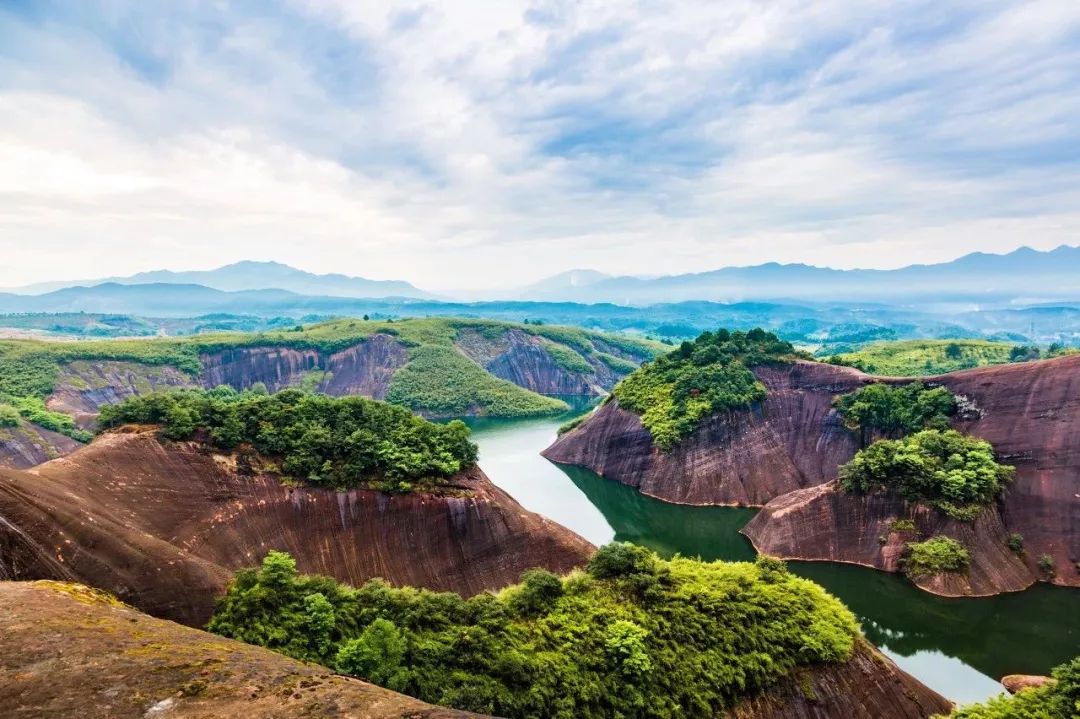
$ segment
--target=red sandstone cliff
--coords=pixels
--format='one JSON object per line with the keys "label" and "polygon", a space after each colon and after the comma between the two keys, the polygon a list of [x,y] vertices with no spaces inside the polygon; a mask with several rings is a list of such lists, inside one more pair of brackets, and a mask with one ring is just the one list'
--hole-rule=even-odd
{"label": "red sandstone cliff", "polygon": [[524,569],[540,566],[562,573],[585,561],[593,547],[568,529],[525,510],[475,468],[457,478],[455,496],[421,493],[390,495],[370,490],[337,491],[284,486],[277,477],[243,473],[230,458],[212,454],[199,444],[160,441],[152,430],[108,433],[73,455],[23,472],[0,470],[0,579],[56,578],[103,588],[153,615],[201,626],[235,569],[257,564],[270,548],[293,553],[302,572],[326,574],[356,586],[377,575],[395,583],[472,594],[514,583]]}
{"label": "red sandstone cliff", "polygon": [[[666,454],[654,447],[638,416],[610,401],[579,427],[563,436],[543,453],[553,461],[582,466],[664,500],[692,504],[767,504],[765,512],[745,530],[763,551],[797,558],[853,561],[885,569],[895,569],[893,539],[870,547],[863,542],[877,542],[884,525],[903,512],[903,508],[864,499],[832,496],[807,490],[834,479],[839,465],[849,460],[858,448],[857,436],[843,427],[831,406],[834,396],[873,381],[904,383],[911,379],[870,377],[854,369],[797,361],[783,368],[759,368],[755,372],[768,388],[768,399],[753,411],[730,413],[713,418]],[[993,515],[1000,528],[985,518],[974,524],[978,534],[967,537],[976,565],[1000,563],[1000,571],[978,578],[976,568],[968,579],[939,579],[930,589],[946,594],[991,593],[1021,588],[1036,578],[1080,586],[1076,563],[1080,560],[1080,355],[1051,360],[995,366],[924,378],[931,385],[943,385],[962,398],[965,408],[956,428],[992,442],[1002,460],[1017,467],[1017,477]],[[1003,536],[1013,532],[1022,534],[1026,551],[1023,561],[1002,555]],[[1052,577],[1038,570],[1036,561],[1043,555],[1052,556],[1056,571]],[[958,526],[936,527],[946,534],[962,532]],[[847,526],[858,516],[865,528]],[[858,538],[859,551],[850,546]]]}

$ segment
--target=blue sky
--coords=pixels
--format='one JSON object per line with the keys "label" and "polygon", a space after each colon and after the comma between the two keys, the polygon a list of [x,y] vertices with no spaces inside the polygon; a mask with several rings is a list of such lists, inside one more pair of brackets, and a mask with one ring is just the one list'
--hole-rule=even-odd
{"label": "blue sky", "polygon": [[204,268],[242,259],[273,259],[315,271],[406,279],[432,290],[513,286],[576,266],[633,274],[675,273],[776,260],[844,267],[889,267],[949,259],[967,252],[1080,244],[1080,5],[1072,0],[950,2],[837,0],[755,2],[605,1],[381,2],[82,2],[10,0],[0,4],[0,253],[0,285],[171,268]]}

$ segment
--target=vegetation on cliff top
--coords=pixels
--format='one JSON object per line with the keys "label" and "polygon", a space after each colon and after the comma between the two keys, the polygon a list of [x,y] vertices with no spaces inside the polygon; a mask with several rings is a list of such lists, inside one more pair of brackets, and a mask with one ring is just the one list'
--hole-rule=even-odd
{"label": "vegetation on cliff top", "polygon": [[831,363],[854,367],[868,373],[889,376],[914,376],[939,374],[981,366],[1055,357],[1076,351],[1056,344],[1045,350],[1033,347],[993,341],[956,339],[952,340],[913,340],[875,343],[853,352],[833,355],[827,359]]}
{"label": "vegetation on cliff top", "polygon": [[1012,696],[1004,695],[995,697],[984,703],[958,708],[949,715],[951,719],[1067,719],[1080,717],[1080,656],[1055,668],[1052,673],[1054,681],[1040,687],[1024,689]]}
{"label": "vegetation on cliff top", "polygon": [[478,447],[469,441],[469,429],[459,420],[443,425],[426,421],[399,407],[360,397],[334,398],[287,389],[272,395],[235,391],[224,387],[213,390],[178,390],[154,393],[102,408],[100,426],[107,428],[129,423],[160,424],[164,435],[175,440],[204,437],[213,445],[228,450],[247,444],[266,457],[278,460],[280,473],[318,485],[341,488],[365,485],[391,491],[408,491],[419,486],[438,485],[476,462]]}
{"label": "vegetation on cliff top", "polygon": [[877,432],[888,435],[906,434],[928,428],[947,429],[950,416],[956,412],[957,404],[955,396],[944,387],[929,388],[919,381],[901,386],[894,386],[878,383],[865,386],[854,392],[842,395],[835,400],[834,405],[848,427],[861,432],[864,442],[870,433]]}
{"label": "vegetation on cliff top", "polygon": [[587,569],[561,578],[539,569],[524,573],[522,583],[499,592],[465,599],[456,594],[390,586],[376,579],[355,590],[327,578],[298,576],[291,557],[272,551],[259,570],[239,571],[209,625],[211,631],[326,665],[440,705],[508,717],[713,717],[742,698],[763,691],[797,667],[848,660],[859,632],[854,618],[845,607],[816,584],[789,574],[781,561],[765,558],[756,563],[706,563],[681,557],[665,562],[644,548],[613,543],[597,551]]}
{"label": "vegetation on cliff top", "polygon": [[858,452],[850,462],[840,467],[839,474],[841,487],[848,491],[863,493],[879,490],[894,491],[905,499],[926,503],[939,509],[955,519],[972,520],[996,498],[1014,476],[1014,467],[999,464],[995,459],[993,449],[988,442],[949,430],[926,429],[899,440],[881,440]]}
{"label": "vegetation on cliff top", "polygon": [[666,450],[688,435],[706,418],[726,410],[747,408],[765,399],[766,389],[748,368],[759,365],[780,362],[797,354],[792,345],[761,329],[731,332],[722,328],[716,332],[705,332],[692,342],[683,342],[677,349],[646,364],[620,382],[612,391],[622,407],[640,414],[656,445]]}
{"label": "vegetation on cliff top", "polygon": [[[452,414],[462,407],[492,415],[537,415],[566,409],[563,404],[497,379],[454,347],[461,331],[467,329],[495,341],[514,329],[543,339],[543,345],[557,365],[569,371],[593,371],[589,359],[611,365],[630,360],[612,357],[609,352],[618,352],[637,361],[648,359],[667,349],[659,343],[575,328],[483,320],[447,318],[419,318],[397,321],[342,319],[313,325],[253,333],[218,333],[182,337],[108,341],[48,342],[33,340],[0,340],[0,403],[16,407],[25,419],[85,441],[69,417],[57,413],[45,414],[44,406],[32,401],[46,399],[54,390],[62,364],[78,361],[124,361],[153,366],[170,365],[195,378],[202,372],[201,356],[235,348],[268,346],[333,353],[364,342],[377,334],[390,335],[410,350],[410,362],[419,365],[400,379],[392,396],[399,404],[440,414]],[[415,377],[421,370],[437,373],[426,385]]]}

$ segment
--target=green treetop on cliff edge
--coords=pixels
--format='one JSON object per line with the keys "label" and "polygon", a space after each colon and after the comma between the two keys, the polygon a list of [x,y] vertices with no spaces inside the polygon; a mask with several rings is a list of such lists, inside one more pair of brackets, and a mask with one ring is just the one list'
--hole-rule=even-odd
{"label": "green treetop on cliff edge", "polygon": [[586,569],[561,578],[543,570],[529,570],[517,586],[465,599],[456,594],[390,586],[376,579],[355,590],[325,577],[300,577],[290,556],[272,551],[259,570],[239,571],[209,625],[211,631],[330,666],[381,685],[444,706],[507,717],[714,717],[742,699],[768,689],[799,667],[847,661],[860,634],[853,615],[817,584],[790,574],[779,560],[763,558],[756,563],[705,562],[682,558],[665,561],[646,549],[616,542],[597,551]]}
{"label": "green treetop on cliff edge", "polygon": [[791,344],[760,328],[746,332],[721,329],[716,332],[705,332],[692,342],[684,342],[677,349],[646,364],[627,377],[614,388],[613,393],[620,406],[640,414],[655,443],[663,450],[670,449],[682,438],[688,435],[706,418],[726,410],[745,409],[766,398],[766,390],[749,369],[754,366],[780,362],[799,355]]}
{"label": "green treetop on cliff edge", "polygon": [[840,486],[847,491],[863,493],[879,490],[894,491],[907,500],[928,503],[956,519],[972,520],[997,497],[1014,476],[1015,468],[997,463],[991,443],[951,430],[926,429],[899,440],[881,440],[858,452],[850,462],[839,468]]}
{"label": "green treetop on cliff edge", "polygon": [[444,425],[432,423],[390,404],[360,397],[335,398],[288,389],[272,395],[249,392],[238,393],[226,386],[212,390],[181,390],[154,393],[102,408],[99,422],[104,429],[130,423],[162,425],[164,436],[179,440],[198,436],[227,451],[247,444],[269,459],[277,460],[280,473],[318,485],[337,488],[371,486],[390,491],[408,491],[416,487],[438,485],[476,462],[477,446],[469,441],[469,430],[463,422],[456,420]]}

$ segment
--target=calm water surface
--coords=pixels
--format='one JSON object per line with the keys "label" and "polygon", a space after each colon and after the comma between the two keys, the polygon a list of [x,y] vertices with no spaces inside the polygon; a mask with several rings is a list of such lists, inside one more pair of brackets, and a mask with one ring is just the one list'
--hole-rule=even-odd
{"label": "calm water surface", "polygon": [[[851,565],[792,562],[792,570],[819,583],[841,599],[859,618],[865,635],[905,669],[926,684],[960,704],[983,699],[1003,691],[996,678],[1012,673],[1046,673],[1054,666],[1080,653],[1080,590],[1039,585],[1025,592],[983,599],[945,599],[917,590],[902,577]],[[739,532],[756,510],[736,508],[688,507],[664,503],[582,469],[558,467],[538,454],[554,440],[563,418],[537,420],[471,420],[482,466],[491,479],[526,507],[565,525],[599,546],[614,539],[636,542],[669,556],[675,553],[707,559],[750,560],[755,551]]]}

